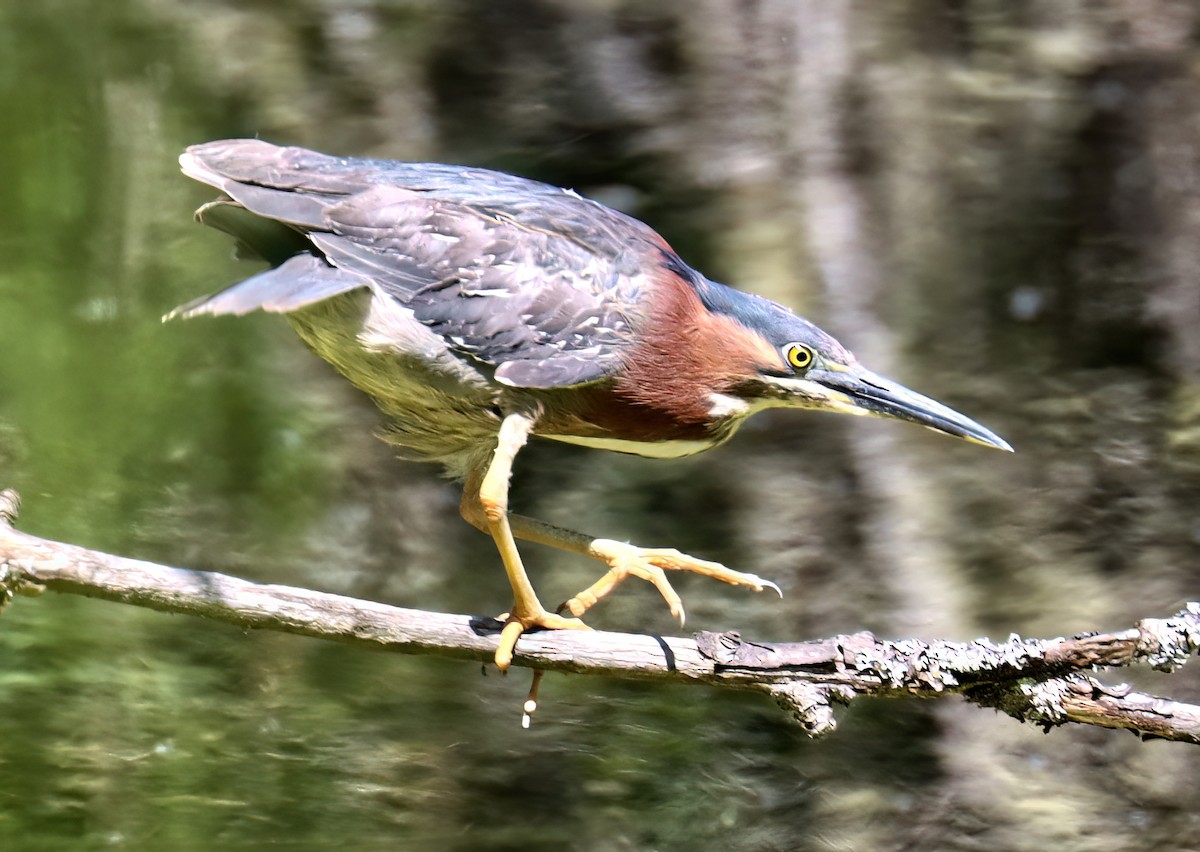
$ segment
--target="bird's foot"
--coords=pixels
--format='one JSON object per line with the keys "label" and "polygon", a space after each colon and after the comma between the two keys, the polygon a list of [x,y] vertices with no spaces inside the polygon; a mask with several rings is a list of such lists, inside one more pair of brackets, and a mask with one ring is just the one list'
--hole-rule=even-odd
{"label": "bird's foot", "polygon": [[638,577],[654,585],[666,602],[672,614],[680,620],[681,625],[686,621],[682,602],[665,575],[665,570],[689,571],[734,585],[747,586],[759,592],[769,587],[782,596],[782,592],[776,584],[755,575],[732,570],[718,563],[695,558],[671,548],[643,548],[614,540],[597,539],[591,543],[589,554],[606,562],[611,568],[601,579],[560,606],[559,611],[568,611],[577,617],[582,615],[629,576]]}
{"label": "bird's foot", "polygon": [[515,607],[513,611],[499,616],[497,620],[505,622],[494,657],[497,667],[502,671],[506,671],[511,664],[514,655],[516,642],[523,633],[536,629],[566,629],[587,630],[591,629],[578,618],[567,617],[546,611],[540,607],[522,612]]}

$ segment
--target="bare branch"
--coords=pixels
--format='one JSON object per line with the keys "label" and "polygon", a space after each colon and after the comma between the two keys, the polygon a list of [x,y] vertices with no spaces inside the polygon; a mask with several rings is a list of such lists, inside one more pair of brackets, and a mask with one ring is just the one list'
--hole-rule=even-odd
{"label": "bare branch", "polygon": [[[525,634],[519,642],[514,664],[535,669],[700,683],[767,692],[814,737],[836,727],[832,706],[862,695],[904,695],[927,698],[959,693],[976,704],[1000,709],[1018,719],[1050,727],[1070,722],[1131,730],[1142,735],[1200,744],[1200,708],[1097,682],[1081,673],[1098,666],[1116,667],[1141,662],[1167,672],[1185,663],[1200,647],[1200,603],[1193,603],[1169,619],[1145,619],[1124,632],[1044,640],[1012,638],[1003,643],[881,640],[866,632],[801,643],[754,643],[734,633],[698,633],[693,639],[607,632],[554,631]],[[407,653],[432,654],[483,661],[491,660],[501,624],[487,617],[424,612],[286,586],[257,584],[215,573],[186,570],[120,557],[31,536],[13,528],[19,502],[14,491],[0,492],[0,604],[16,593],[36,593],[48,589],[225,621],[246,628],[277,630]]]}

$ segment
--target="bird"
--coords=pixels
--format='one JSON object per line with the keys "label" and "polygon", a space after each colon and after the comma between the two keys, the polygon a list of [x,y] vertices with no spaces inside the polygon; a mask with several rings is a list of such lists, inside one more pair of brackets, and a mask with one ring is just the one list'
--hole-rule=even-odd
{"label": "bird", "polygon": [[[494,540],[513,593],[493,658],[501,671],[510,667],[520,635],[534,629],[588,629],[581,616],[630,576],[650,582],[682,623],[685,609],[665,572],[686,571],[757,591],[780,588],[769,580],[668,548],[648,548],[569,530],[508,510],[513,462],[531,437],[652,458],[677,458],[709,450],[727,441],[750,415],[768,408],[793,408],[904,420],[987,447],[1012,451],[1006,442],[973,419],[864,368],[838,340],[791,310],[763,297],[712,281],[685,263],[662,236],[641,221],[568,189],[479,167],[332,156],[255,139],[229,139],[190,146],[179,158],[184,174],[221,192],[196,212],[196,219],[235,238],[239,255],[267,263],[267,269],[214,294],[181,305],[164,318],[246,314],[253,311],[283,314],[305,344],[375,402],[389,423],[384,436],[403,457],[440,464],[463,485],[460,514]],[[597,559],[608,569],[598,580],[552,611],[543,606],[524,568],[517,539]]]}

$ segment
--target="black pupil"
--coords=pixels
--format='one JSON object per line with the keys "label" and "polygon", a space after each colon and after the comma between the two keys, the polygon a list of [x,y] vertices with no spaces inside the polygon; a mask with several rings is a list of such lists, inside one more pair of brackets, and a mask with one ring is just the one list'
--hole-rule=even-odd
{"label": "black pupil", "polygon": [[811,357],[810,353],[805,349],[797,346],[793,351],[792,359],[794,364],[798,366],[805,366],[808,364]]}

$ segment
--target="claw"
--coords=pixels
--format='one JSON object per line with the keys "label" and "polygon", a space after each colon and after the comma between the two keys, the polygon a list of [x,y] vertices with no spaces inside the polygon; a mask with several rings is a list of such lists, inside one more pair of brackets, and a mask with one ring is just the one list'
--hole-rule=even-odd
{"label": "claw", "polygon": [[783,593],[780,587],[775,583],[771,581],[762,579],[760,577],[760,582],[763,586],[759,590],[760,592],[764,588],[769,588],[777,593],[778,597],[783,598]]}

